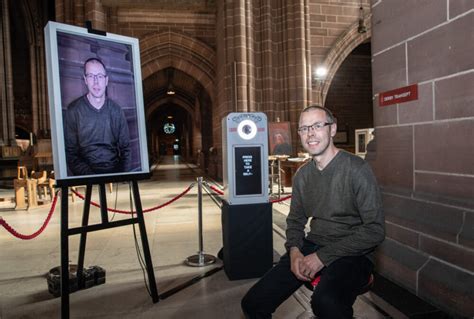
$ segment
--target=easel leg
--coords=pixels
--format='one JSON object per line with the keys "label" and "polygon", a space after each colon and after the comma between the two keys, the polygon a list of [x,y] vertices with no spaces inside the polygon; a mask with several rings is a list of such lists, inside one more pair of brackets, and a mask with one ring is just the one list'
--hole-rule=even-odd
{"label": "easel leg", "polygon": [[68,187],[61,187],[61,286],[61,319],[69,319],[69,264],[68,241]]}
{"label": "easel leg", "polygon": [[137,181],[133,181],[132,184],[133,193],[139,227],[145,261],[148,275],[149,285],[151,292],[153,302],[156,303],[159,301],[155,278],[154,273],[150,252],[148,240],[143,214]]}
{"label": "easel leg", "polygon": [[[84,283],[83,272],[84,266],[85,252],[87,237],[87,232],[82,232],[81,234],[80,241],[77,273],[78,285],[79,289],[84,288]],[[82,227],[86,227],[88,224],[90,208],[91,195],[92,191],[92,185],[88,184],[86,188],[86,192],[83,212]]]}
{"label": "easel leg", "polygon": [[105,185],[104,183],[100,183],[99,185],[98,183],[99,193],[100,205],[100,209],[102,221],[103,224],[107,224],[109,222],[108,218],[107,207],[106,193],[105,189]]}

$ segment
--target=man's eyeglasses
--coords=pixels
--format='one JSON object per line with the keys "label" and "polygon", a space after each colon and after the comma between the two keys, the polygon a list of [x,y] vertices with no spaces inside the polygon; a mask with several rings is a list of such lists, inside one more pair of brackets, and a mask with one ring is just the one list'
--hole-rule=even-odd
{"label": "man's eyeglasses", "polygon": [[104,81],[107,76],[108,75],[102,74],[93,74],[89,73],[85,75],[86,79],[91,82],[96,80],[99,81]]}
{"label": "man's eyeglasses", "polygon": [[298,128],[298,133],[301,135],[309,134],[307,133],[311,130],[316,131],[322,130],[321,129],[326,126],[334,123],[324,122],[317,122],[313,124],[308,126],[302,126]]}

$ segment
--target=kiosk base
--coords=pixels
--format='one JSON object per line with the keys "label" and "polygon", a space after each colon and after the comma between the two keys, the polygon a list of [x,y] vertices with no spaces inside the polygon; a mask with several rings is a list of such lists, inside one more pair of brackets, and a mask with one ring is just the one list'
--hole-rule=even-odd
{"label": "kiosk base", "polygon": [[225,201],[223,201],[222,212],[223,246],[224,271],[230,280],[256,278],[260,277],[268,271],[273,265],[272,212],[272,203],[230,205]]}

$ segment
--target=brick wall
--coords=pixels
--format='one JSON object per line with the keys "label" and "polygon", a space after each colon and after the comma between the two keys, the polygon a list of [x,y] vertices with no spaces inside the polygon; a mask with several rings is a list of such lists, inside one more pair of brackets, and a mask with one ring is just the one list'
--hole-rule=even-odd
{"label": "brick wall", "polygon": [[[383,191],[386,218],[387,238],[378,253],[378,272],[407,288],[422,298],[453,314],[470,317],[474,315],[474,140],[474,20],[474,1],[394,1],[380,0],[373,2],[373,36],[372,41],[375,138],[376,151],[372,164]],[[418,83],[419,91],[418,100],[379,108],[378,93],[405,86]]]}

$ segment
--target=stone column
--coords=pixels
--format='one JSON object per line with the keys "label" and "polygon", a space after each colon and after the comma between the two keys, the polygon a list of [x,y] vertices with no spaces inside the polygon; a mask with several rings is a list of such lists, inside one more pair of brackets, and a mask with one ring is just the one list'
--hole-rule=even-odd
{"label": "stone column", "polygon": [[6,144],[8,133],[7,111],[6,94],[5,67],[4,54],[5,48],[4,44],[5,44],[3,33],[3,25],[4,21],[3,12],[3,4],[0,8],[0,42],[2,45],[0,49],[0,103],[0,147]]}
{"label": "stone column", "polygon": [[[276,101],[277,106],[274,115],[284,121],[289,121],[292,128],[296,128],[301,109],[310,103],[311,91],[310,42],[309,25],[309,5],[307,1],[282,1],[279,2],[278,13],[281,22],[278,26],[277,33],[278,44],[281,48],[279,56],[279,67],[278,72],[280,80],[282,84],[279,94],[282,97]],[[296,134],[292,134],[293,143],[297,145],[298,143]]]}
{"label": "stone column", "polygon": [[310,79],[310,74],[308,74],[308,60],[309,56],[307,24],[306,19],[308,16],[308,9],[305,4],[305,1],[296,1],[292,6],[288,5],[288,13],[289,21],[288,25],[290,32],[287,40],[292,45],[289,53],[290,61],[289,66],[291,70],[290,76],[292,85],[291,87],[295,92],[291,95],[295,96],[293,102],[299,105],[299,109],[307,103],[309,94],[308,87],[308,79]]}
{"label": "stone column", "polygon": [[[272,113],[275,112],[275,99],[273,69],[278,66],[274,66],[273,57],[272,23],[272,6],[270,0],[266,0],[261,2],[261,15],[260,19],[261,29],[260,31],[261,35],[261,64],[262,69],[260,83],[261,83],[263,111]],[[273,121],[273,118],[269,119]]]}
{"label": "stone column", "polygon": [[46,70],[44,52],[43,22],[47,14],[41,7],[33,2],[22,0],[21,3],[25,18],[25,26],[29,48],[29,61],[31,85],[31,112],[32,116],[31,123],[31,131],[40,138],[49,137],[49,115],[46,96],[47,90]]}
{"label": "stone column", "polygon": [[86,0],[85,7],[85,20],[92,21],[92,28],[98,30],[107,31],[107,17],[105,9],[100,0]]}
{"label": "stone column", "polygon": [[1,62],[0,60],[1,90],[1,123],[2,129],[0,135],[0,144],[13,146],[16,145],[15,134],[14,107],[13,82],[12,73],[11,48],[9,15],[8,0],[3,0],[1,6],[0,36],[2,45],[0,54]]}
{"label": "stone column", "polygon": [[75,0],[74,3],[74,24],[81,27],[84,27],[85,23],[84,10],[85,9],[84,0]]}
{"label": "stone column", "polygon": [[234,1],[233,14],[233,29],[234,33],[233,40],[234,61],[235,65],[234,70],[234,88],[235,92],[234,96],[236,100],[234,102],[238,111],[245,112],[249,111],[248,90],[248,74],[247,33],[248,30],[246,25],[247,23],[246,0]]}
{"label": "stone column", "polygon": [[246,36],[246,49],[245,49],[247,57],[247,110],[250,112],[254,112],[258,111],[256,108],[255,85],[256,70],[255,69],[255,52],[254,48],[255,34],[255,23],[253,15],[253,6],[251,0],[245,0],[245,14]]}

